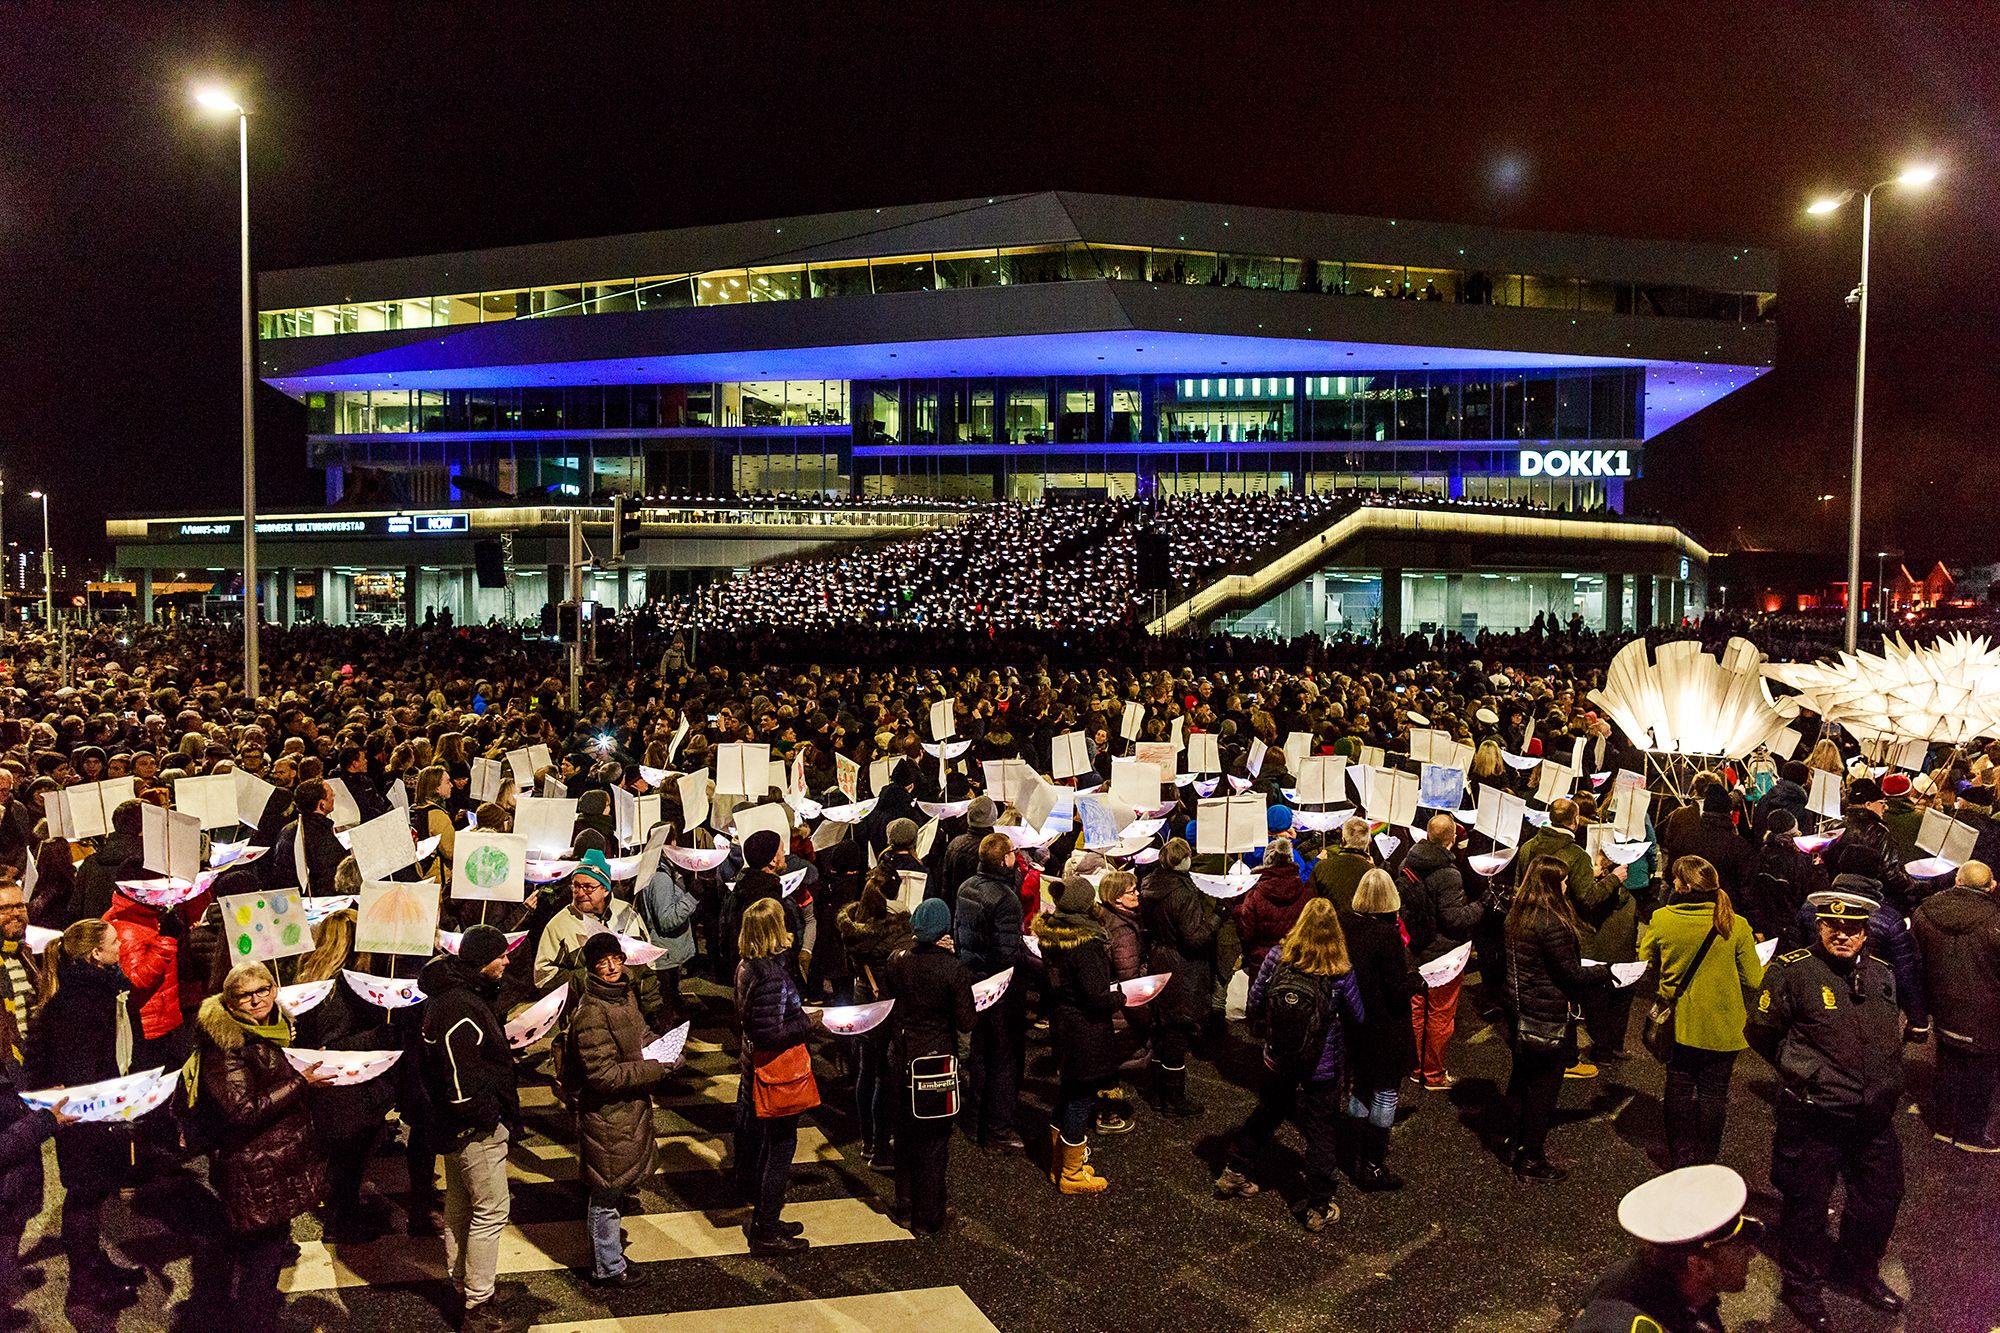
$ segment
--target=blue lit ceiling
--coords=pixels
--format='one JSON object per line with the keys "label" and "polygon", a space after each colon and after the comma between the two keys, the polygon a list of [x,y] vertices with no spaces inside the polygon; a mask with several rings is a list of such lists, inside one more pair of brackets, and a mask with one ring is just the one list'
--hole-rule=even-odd
{"label": "blue lit ceiling", "polygon": [[435,364],[460,360],[441,353],[447,340],[433,339],[312,368],[304,373],[270,377],[268,383],[293,396],[322,391],[400,388],[448,389],[766,380],[945,378],[999,376],[1166,374],[1178,375],[1359,373],[1427,369],[1528,369],[1645,366],[1647,375],[1644,439],[1652,437],[1766,372],[1764,367],[1500,350],[1251,336],[1119,330],[808,346],[506,364]]}

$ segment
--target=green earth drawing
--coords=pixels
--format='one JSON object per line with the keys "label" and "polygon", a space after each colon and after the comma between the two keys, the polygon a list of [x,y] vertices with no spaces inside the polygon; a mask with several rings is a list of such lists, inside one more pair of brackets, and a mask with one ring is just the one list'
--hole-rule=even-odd
{"label": "green earth drawing", "polygon": [[489,889],[501,887],[508,880],[511,864],[510,858],[505,852],[489,846],[475,850],[468,854],[465,866],[465,875],[469,882],[476,887]]}

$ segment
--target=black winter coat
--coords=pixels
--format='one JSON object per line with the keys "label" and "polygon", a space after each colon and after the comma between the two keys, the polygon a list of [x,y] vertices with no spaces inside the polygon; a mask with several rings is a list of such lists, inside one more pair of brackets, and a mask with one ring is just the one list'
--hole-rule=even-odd
{"label": "black winter coat", "polygon": [[112,903],[118,879],[146,878],[151,873],[143,871],[143,850],[141,838],[114,831],[104,838],[95,852],[79,865],[76,872],[77,886],[72,900],[75,911],[72,920],[103,916]]}
{"label": "black winter coat", "polygon": [[1113,1017],[1124,1005],[1123,995],[1112,988],[1114,979],[1104,931],[1088,918],[1066,915],[1037,916],[1034,931],[1043,948],[1043,961],[1048,977],[1051,1035],[1063,1083],[1086,1086],[1116,1077],[1121,1061]]}
{"label": "black winter coat", "polygon": [[885,997],[896,999],[889,1021],[895,1058],[902,1063],[924,1056],[958,1053],[958,1035],[972,1030],[976,1017],[970,974],[952,953],[936,944],[911,946],[892,955],[881,978]]}
{"label": "black winter coat", "polygon": [[1363,1021],[1347,1040],[1349,1065],[1357,1088],[1392,1088],[1417,1065],[1417,1050],[1410,1014],[1410,999],[1424,990],[1424,983],[1394,917],[1349,913],[1339,914],[1354,975],[1362,997]]}
{"label": "black winter coat", "polygon": [[743,959],[736,965],[735,992],[744,1064],[753,1053],[775,1054],[805,1041],[811,1030],[811,1020],[806,1014],[799,994],[781,958]]}
{"label": "black winter coat", "polygon": [[1608,968],[1584,969],[1579,939],[1561,920],[1550,914],[1540,913],[1518,924],[1510,922],[1506,934],[1507,966],[1507,989],[1517,1019],[1550,1024],[1566,1024],[1573,1004],[1580,1004],[1591,989],[1608,985],[1612,977]]}
{"label": "black winter coat", "polygon": [[241,1233],[282,1225],[314,1207],[325,1194],[327,1153],[315,1130],[307,1096],[308,1085],[274,1042],[249,1034],[229,1016],[219,995],[205,1000],[198,1014],[197,1035],[201,1055],[199,1094],[213,1111],[221,1135],[214,1156],[214,1176],[230,1230]]}
{"label": "black winter coat", "polygon": [[945,847],[939,872],[942,895],[948,903],[954,905],[958,887],[965,881],[978,873],[980,866],[978,845],[993,829],[967,830],[956,836]]}
{"label": "black winter coat", "polygon": [[[315,812],[307,812],[282,828],[269,854],[259,859],[265,889],[299,887],[303,896],[333,895],[337,869],[348,853],[336,837],[331,819]],[[308,883],[300,885],[294,847],[303,825],[305,840],[304,861]]]}
{"label": "black winter coat", "polygon": [[0,1049],[0,1226],[11,1243],[18,1243],[20,1225],[40,1212],[44,1202],[44,1174],[41,1146],[55,1133],[56,1121],[51,1111],[30,1108],[16,1095],[26,1087],[23,1072],[8,1050]]}
{"label": "black winter coat", "polygon": [[1919,949],[1933,1020],[1939,1043],[1986,1056],[2000,1053],[2000,903],[1988,892],[1954,886],[1930,897],[1916,911],[1912,929]]}
{"label": "black winter coat", "polygon": [[884,997],[877,989],[883,985],[888,962],[895,953],[908,947],[913,943],[908,914],[892,907],[882,918],[862,920],[857,903],[841,909],[837,920],[838,936],[843,941],[852,969],[855,1004],[870,1003]]}
{"label": "black winter coat", "polygon": [[419,978],[424,995],[420,1050],[426,1090],[445,1145],[455,1151],[471,1138],[483,1138],[505,1123],[517,1139],[522,1125],[514,1058],[494,1004],[500,982],[483,976],[454,955],[444,955],[426,964]]}
{"label": "black winter coat", "polygon": [[[1464,877],[1453,853],[1426,838],[1415,843],[1404,860],[1398,886],[1403,906],[1403,921],[1411,933],[1412,952],[1418,963],[1430,962],[1466,942],[1485,915],[1479,902],[1466,897]],[[1428,938],[1421,938],[1414,923],[1428,923]]]}
{"label": "black winter coat", "polygon": [[1215,937],[1218,923],[1209,901],[1185,870],[1156,869],[1141,886],[1141,917],[1148,946],[1148,968],[1151,973],[1172,973],[1173,979],[1152,1004],[1155,1021],[1164,1024],[1200,1025],[1206,1019],[1212,1000]]}
{"label": "black winter coat", "polygon": [[[130,983],[119,968],[61,955],[58,960],[58,988],[31,1025],[26,1057],[30,1089],[85,1085],[121,1076],[116,1054],[120,1014],[127,1009]],[[128,1126],[96,1121],[60,1126],[56,1134],[58,1164],[65,1189],[112,1188],[121,1177],[116,1164],[127,1155]],[[127,1017],[134,1040],[139,1035],[136,1019]]]}
{"label": "black winter coat", "polygon": [[1731,898],[1759,936],[1765,939],[1780,938],[1791,929],[1793,916],[1811,893],[1827,890],[1830,880],[1818,862],[1797,848],[1792,835],[1768,834],[1752,861],[1748,882],[1741,893],[1731,890]]}
{"label": "black winter coat", "polygon": [[1755,849],[1736,831],[1730,815],[1704,812],[1690,833],[1676,844],[1673,854],[1675,858],[1691,855],[1705,858],[1714,866],[1724,889],[1734,898],[1744,890],[1749,881]]}
{"label": "black winter coat", "polygon": [[978,874],[959,887],[954,914],[954,937],[957,956],[976,979],[982,980],[1014,966],[1024,953],[1021,897],[1013,873],[983,868]]}

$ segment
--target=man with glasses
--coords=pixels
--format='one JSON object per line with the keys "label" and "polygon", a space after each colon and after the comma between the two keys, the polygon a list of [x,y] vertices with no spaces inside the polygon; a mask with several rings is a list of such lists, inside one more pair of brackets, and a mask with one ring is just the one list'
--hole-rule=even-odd
{"label": "man with glasses", "polygon": [[25,940],[29,919],[23,890],[17,883],[0,884],[0,1005],[4,1005],[9,1032],[5,1034],[12,1059],[19,1061],[35,1011],[39,978],[37,963]]}
{"label": "man with glasses", "polygon": [[[1822,1294],[1828,1272],[1850,1295],[1879,1310],[1897,1312],[1905,1302],[1878,1275],[1904,1191],[1903,1160],[1894,1120],[1904,1092],[1902,1049],[1905,1031],[1891,968],[1867,951],[1869,918],[1880,904],[1854,891],[1835,890],[1809,895],[1817,926],[1813,944],[1775,959],[1745,1031],[1749,1044],[1779,1071],[1782,1087],[1776,1103],[1771,1178],[1783,1201],[1777,1239],[1783,1302],[1809,1330],[1833,1328]],[[1826,1214],[1836,1179],[1846,1186],[1839,1242],[1829,1243]]]}

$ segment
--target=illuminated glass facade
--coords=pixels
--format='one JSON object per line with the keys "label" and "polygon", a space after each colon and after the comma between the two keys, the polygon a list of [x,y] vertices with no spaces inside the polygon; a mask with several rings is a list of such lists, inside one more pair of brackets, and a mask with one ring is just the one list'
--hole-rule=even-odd
{"label": "illuminated glass facade", "polygon": [[310,463],[326,470],[329,502],[364,488],[377,501],[436,506],[501,497],[783,493],[971,498],[1351,487],[1618,508],[1653,436],[1765,372],[1774,346],[1775,263],[1762,252],[1042,193],[266,275],[259,354],[265,379],[304,404]]}

